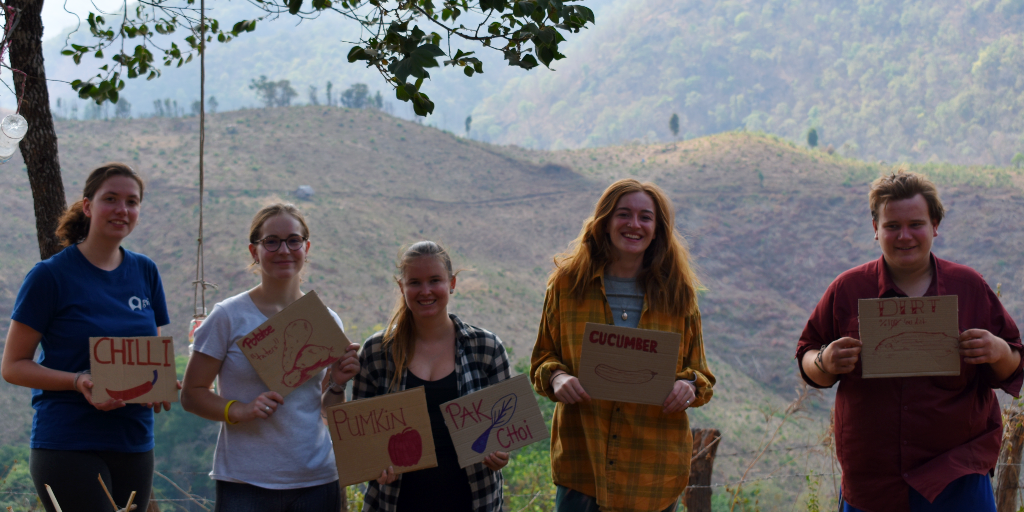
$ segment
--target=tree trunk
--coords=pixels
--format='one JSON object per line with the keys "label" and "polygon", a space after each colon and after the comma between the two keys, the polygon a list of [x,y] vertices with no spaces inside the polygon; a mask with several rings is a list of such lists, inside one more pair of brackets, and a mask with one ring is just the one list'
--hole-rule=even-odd
{"label": "tree trunk", "polygon": [[57,139],[49,106],[49,99],[43,57],[42,41],[43,31],[41,15],[44,0],[8,0],[8,5],[19,10],[18,23],[11,37],[10,54],[12,68],[25,74],[13,72],[15,91],[20,99],[20,112],[27,120],[29,128],[25,137],[20,143],[20,150],[25,163],[34,201],[38,245],[41,259],[45,259],[60,251],[61,247],[55,233],[60,218],[67,208],[58,155]]}
{"label": "tree trunk", "polygon": [[713,465],[719,444],[721,433],[716,429],[692,429],[693,440],[692,457],[690,468],[690,475],[687,489],[683,496],[687,512],[712,512],[711,504],[712,490],[710,486],[712,478]]}
{"label": "tree trunk", "polygon": [[1018,511],[1017,504],[1022,447],[1024,447],[1024,412],[1018,411],[1009,411],[1004,420],[1004,434],[997,467],[995,496],[996,502],[996,508],[998,512],[1014,512]]}

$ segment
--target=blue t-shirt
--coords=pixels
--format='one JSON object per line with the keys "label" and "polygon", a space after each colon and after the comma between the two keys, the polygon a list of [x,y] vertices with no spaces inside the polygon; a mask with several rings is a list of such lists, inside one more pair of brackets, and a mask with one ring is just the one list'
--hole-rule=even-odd
{"label": "blue t-shirt", "polygon": [[[89,337],[106,336],[156,336],[158,327],[170,323],[160,276],[155,264],[146,256],[122,249],[123,261],[116,270],[106,271],[93,266],[73,244],[47,260],[37,263],[27,276],[17,297],[11,318],[42,333],[39,365],[72,373],[90,369]],[[31,448],[62,450],[100,450],[138,453],[151,450],[154,446],[152,410],[140,404],[129,404],[125,407],[105,412],[96,409],[77,391],[46,391],[32,389],[32,405],[36,412],[32,424]]]}

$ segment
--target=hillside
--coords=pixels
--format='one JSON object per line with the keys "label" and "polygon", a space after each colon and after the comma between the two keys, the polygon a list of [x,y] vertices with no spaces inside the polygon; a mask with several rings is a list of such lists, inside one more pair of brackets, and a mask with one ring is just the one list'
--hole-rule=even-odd
{"label": "hillside", "polygon": [[[771,133],[803,144],[807,128],[817,127],[822,146],[832,145],[839,153],[869,161],[951,162],[974,165],[1009,165],[1016,152],[1024,153],[1024,39],[1018,28],[1024,23],[1024,0],[935,1],[859,0],[838,3],[819,0],[642,0],[614,3],[603,0],[587,0],[597,14],[597,26],[568,38],[564,52],[568,58],[555,64],[555,70],[510,70],[498,55],[482,52],[486,73],[468,80],[456,70],[435,70],[426,88],[438,107],[427,123],[462,134],[466,115],[473,114],[473,139],[543,149],[597,147],[643,139],[647,143],[673,141],[667,122],[674,111],[680,115],[680,137],[687,139],[740,128]],[[214,44],[209,53],[208,89],[224,110],[257,105],[257,97],[246,86],[259,75],[290,80],[299,94],[296,102],[307,103],[309,85],[316,86],[322,103],[326,82],[331,79],[336,93],[359,81],[391,97],[377,73],[346,62],[347,42],[355,37],[354,27],[333,15],[298,24],[287,18],[263,22],[257,30],[226,45]],[[132,103],[134,117],[151,112],[153,99],[173,99],[185,113],[198,97],[198,67],[194,65],[166,70],[158,81],[131,80],[123,96]],[[62,36],[45,44],[49,77],[67,80],[90,76],[89,59],[78,69],[60,53]],[[227,21],[255,15],[248,4],[220,2],[214,5],[215,15]],[[54,81],[51,97],[64,99],[65,113],[74,95],[67,85]],[[409,106],[391,98],[392,112],[409,117]]]}
{"label": "hillside", "polygon": [[[660,183],[675,203],[678,229],[686,235],[708,290],[701,299],[705,341],[712,368],[721,381],[712,404],[692,413],[695,425],[724,430],[723,453],[740,454],[719,463],[715,481],[737,479],[765,427],[762,411],[791,401],[797,381],[792,359],[795,342],[810,311],[831,279],[850,266],[878,257],[866,204],[867,183],[888,168],[802,149],[774,137],[736,131],[679,143],[548,152],[485,144],[375,112],[316,107],[226,112],[210,117],[207,134],[206,278],[220,287],[208,293],[209,305],[254,285],[256,277],[247,271],[246,230],[252,213],[271,201],[296,201],[311,223],[309,284],[341,316],[351,337],[363,339],[385,320],[397,294],[392,277],[399,246],[424,238],[441,241],[452,249],[456,265],[468,270],[461,275],[451,308],[467,321],[493,330],[512,348],[516,359],[529,358],[551,260],[575,235],[602,190],[616,178],[631,176]],[[198,210],[197,165],[198,132],[195,118],[58,122],[65,186],[76,193],[90,168],[107,160],[123,160],[134,166],[149,180],[140,223],[125,245],[152,257],[162,273],[172,320],[165,332],[175,337],[179,355],[185,354],[185,330],[191,315]],[[1024,239],[1016,228],[1024,213],[1023,176],[1016,170],[929,165],[917,168],[940,182],[949,213],[936,242],[936,254],[978,268],[992,285],[1002,283],[1006,306],[1015,318],[1024,318]],[[7,235],[0,243],[0,315],[8,319],[21,280],[37,259],[29,186],[16,158],[0,174],[0,185],[13,192],[3,198]],[[27,391],[0,383],[0,435],[10,444],[25,443],[31,414]],[[828,397],[813,402],[807,420],[785,427],[779,443],[796,446],[814,445],[827,419]],[[765,461],[754,474],[811,463],[783,454]],[[311,185],[316,192],[310,201],[298,201],[291,193],[300,185]]]}

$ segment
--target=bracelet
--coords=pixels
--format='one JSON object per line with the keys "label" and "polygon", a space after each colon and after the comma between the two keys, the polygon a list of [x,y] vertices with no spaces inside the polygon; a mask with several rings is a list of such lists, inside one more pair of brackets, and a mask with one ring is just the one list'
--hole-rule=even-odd
{"label": "bracelet", "polygon": [[565,374],[569,374],[563,370],[556,370],[554,374],[549,378],[549,385],[553,387],[553,383],[554,379],[561,375]]}
{"label": "bracelet", "polygon": [[239,423],[237,422],[233,422],[230,420],[228,412],[231,405],[234,403],[238,402],[238,400],[230,400],[226,405],[224,409],[224,419],[227,424],[232,425]]}
{"label": "bracelet", "polygon": [[818,370],[827,375],[832,375],[830,372],[826,371],[823,367],[822,357],[823,353],[827,347],[832,343],[830,342],[823,345],[819,350],[819,351],[814,359],[814,363]]}
{"label": "bracelet", "polygon": [[334,383],[333,378],[329,378],[329,382],[328,391],[335,395],[339,395],[345,393],[345,385],[340,386],[340,390],[338,385]]}
{"label": "bracelet", "polygon": [[77,392],[78,392],[77,383],[82,375],[86,372],[84,371],[80,371],[75,373],[75,377],[73,383],[73,389]]}

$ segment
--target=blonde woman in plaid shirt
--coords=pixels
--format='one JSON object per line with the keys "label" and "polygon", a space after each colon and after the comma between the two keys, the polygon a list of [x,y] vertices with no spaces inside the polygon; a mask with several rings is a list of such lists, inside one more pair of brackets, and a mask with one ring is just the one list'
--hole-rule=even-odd
{"label": "blonde woman in plaid shirt", "polygon": [[400,274],[397,280],[401,293],[392,316],[386,328],[367,339],[360,354],[361,371],[354,379],[353,399],[361,399],[421,386],[425,387],[438,467],[395,476],[393,466],[384,469],[376,481],[370,482],[365,495],[363,511],[472,512],[500,512],[502,508],[502,481],[500,469],[508,463],[509,453],[495,451],[482,462],[461,469],[439,405],[509,378],[510,368],[506,352],[500,340],[490,332],[464,323],[455,315],[447,312],[448,298],[455,291],[456,279],[448,253],[435,242],[423,241],[415,244],[405,251],[398,266]]}
{"label": "blonde woman in plaid shirt", "polygon": [[[673,511],[688,481],[692,439],[685,410],[709,402],[715,379],[708,368],[704,353],[696,291],[700,284],[689,263],[689,255],[681,236],[674,230],[673,205],[658,186],[628,179],[615,182],[605,191],[568,252],[555,258],[556,267],[549,278],[542,318],[531,361],[531,378],[535,389],[557,403],[552,423],[551,450],[553,480],[557,486],[556,510],[560,512],[622,511],[637,512]],[[683,338],[678,361],[675,387],[662,406],[591,399],[577,378],[586,322],[602,323],[681,333]]]}

